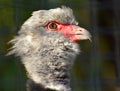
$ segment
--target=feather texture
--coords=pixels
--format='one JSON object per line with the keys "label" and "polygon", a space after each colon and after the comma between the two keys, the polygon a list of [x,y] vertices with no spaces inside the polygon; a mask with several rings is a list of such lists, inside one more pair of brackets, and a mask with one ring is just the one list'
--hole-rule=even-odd
{"label": "feather texture", "polygon": [[77,44],[71,41],[67,38],[61,33],[56,31],[47,31],[44,27],[47,23],[51,21],[55,21],[60,22],[66,24],[72,24],[76,25],[78,24],[73,15],[73,13],[71,9],[67,7],[63,6],[62,8],[59,8],[47,10],[41,10],[33,12],[31,17],[26,21],[25,22],[22,26],[16,37],[9,42],[13,44],[12,50],[7,54],[10,55],[15,54],[15,55],[20,57],[21,59],[21,61],[24,65],[26,69],[27,73],[29,79],[27,84],[28,90],[29,91],[71,91],[70,84],[70,80],[69,78],[70,74],[70,70],[72,67],[74,60],[79,53],[79,48]]}

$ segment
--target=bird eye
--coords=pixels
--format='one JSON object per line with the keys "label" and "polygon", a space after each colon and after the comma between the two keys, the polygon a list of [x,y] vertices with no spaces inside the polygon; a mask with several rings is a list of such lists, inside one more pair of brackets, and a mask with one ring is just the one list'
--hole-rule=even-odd
{"label": "bird eye", "polygon": [[48,27],[50,30],[57,30],[57,24],[53,22],[49,24]]}

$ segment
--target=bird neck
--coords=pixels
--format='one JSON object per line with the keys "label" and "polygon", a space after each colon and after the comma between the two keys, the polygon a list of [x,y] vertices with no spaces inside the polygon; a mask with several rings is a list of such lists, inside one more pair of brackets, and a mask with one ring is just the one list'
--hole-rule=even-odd
{"label": "bird neck", "polygon": [[36,84],[33,80],[29,79],[28,78],[27,85],[27,91],[57,91],[52,89],[48,89],[44,88],[41,84]]}
{"label": "bird neck", "polygon": [[[27,83],[30,90],[27,91],[30,91],[63,91],[71,91],[70,84],[70,70],[72,67],[74,59],[76,56],[78,52],[75,51],[78,49],[77,45],[69,43],[70,42],[60,42],[56,44],[55,43],[53,44],[46,45],[41,44],[42,48],[40,49],[36,52],[30,53],[30,55],[25,55],[22,59],[23,64],[24,64],[28,74],[28,78],[32,79],[32,82]],[[39,89],[43,89],[44,90],[39,90]]]}
{"label": "bird neck", "polygon": [[27,36],[23,35],[21,35],[13,40],[14,48],[11,52],[11,54],[15,54],[14,53],[18,56],[20,56],[28,74],[28,78],[33,80],[29,81],[28,82],[28,91],[71,91],[70,84],[70,69],[71,69],[76,56],[79,52],[79,48],[77,44],[72,42],[61,34],[62,33],[53,32],[52,34],[50,33],[47,34],[47,36],[41,36],[43,37],[42,40],[37,37],[37,34],[33,39],[31,35]]}

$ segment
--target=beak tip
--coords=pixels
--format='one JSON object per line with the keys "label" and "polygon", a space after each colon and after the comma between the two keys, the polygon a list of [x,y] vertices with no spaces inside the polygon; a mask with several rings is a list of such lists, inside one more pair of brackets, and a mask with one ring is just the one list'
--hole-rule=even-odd
{"label": "beak tip", "polygon": [[91,42],[92,42],[91,38],[87,39]]}
{"label": "beak tip", "polygon": [[92,41],[91,37],[92,37],[89,33],[88,39],[91,43]]}

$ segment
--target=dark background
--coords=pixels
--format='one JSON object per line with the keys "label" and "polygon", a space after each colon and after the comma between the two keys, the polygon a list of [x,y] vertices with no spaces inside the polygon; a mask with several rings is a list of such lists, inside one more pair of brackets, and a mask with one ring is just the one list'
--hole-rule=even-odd
{"label": "dark background", "polygon": [[79,26],[83,27],[89,30],[92,36],[92,44],[88,41],[81,41],[80,44],[82,52],[78,59],[75,62],[72,72],[72,87],[74,91],[120,91],[120,0],[0,0],[0,91],[26,91],[25,83],[26,81],[26,73],[22,64],[20,63],[19,58],[15,58],[14,56],[5,56],[5,55],[8,51],[8,49],[12,46],[7,44],[8,41],[12,39],[20,28],[21,24],[29,17],[33,11],[41,9],[48,9],[58,7],[62,5],[70,6],[73,10],[77,20],[79,21]]}

